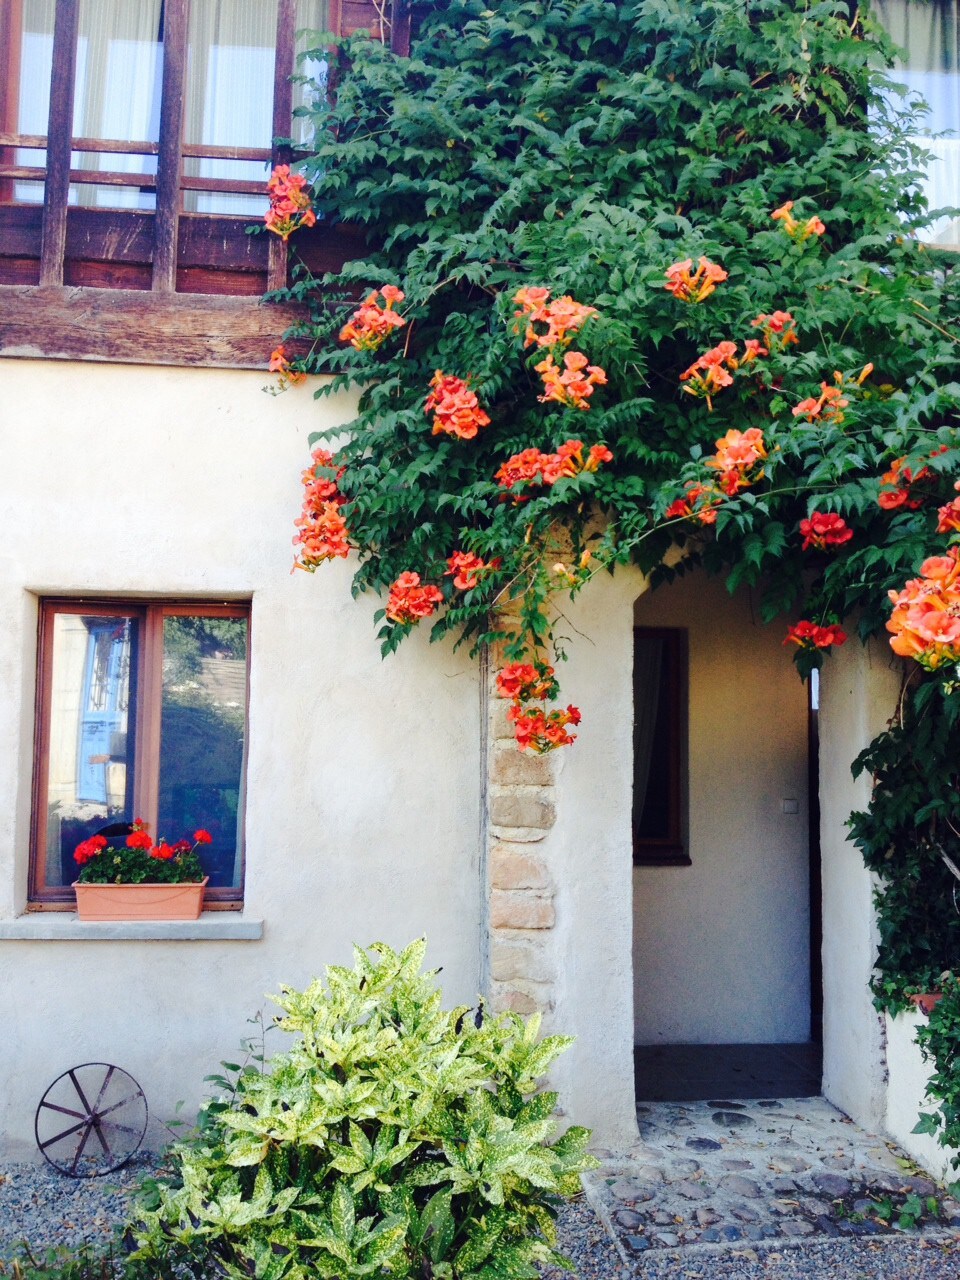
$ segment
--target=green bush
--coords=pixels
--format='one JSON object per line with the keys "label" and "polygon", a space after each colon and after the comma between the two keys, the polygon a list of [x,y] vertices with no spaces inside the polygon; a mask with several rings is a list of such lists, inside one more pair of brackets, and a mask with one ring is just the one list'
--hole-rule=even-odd
{"label": "green bush", "polygon": [[155,1207],[142,1209],[133,1231],[138,1247],[131,1260],[135,1269],[180,1266],[197,1274],[213,1265],[229,1275],[281,1280],[303,1277],[418,1276],[497,1278],[535,1276],[534,1262],[569,1265],[555,1250],[555,1212],[560,1199],[580,1191],[579,1172],[597,1163],[584,1152],[589,1131],[572,1127],[554,1142],[556,1093],[537,1091],[537,1080],[570,1041],[565,1037],[537,1038],[539,1019],[506,1014],[490,1020],[466,1007],[444,1011],[433,974],[420,973],[425,944],[421,939],[398,954],[383,944],[356,950],[355,968],[331,967],[303,993],[283,987],[278,1025],[298,1039],[261,1069],[251,1064],[235,1071],[230,1094],[206,1104],[195,1139],[173,1149],[177,1185],[159,1188]]}
{"label": "green bush", "polygon": [[[939,985],[942,989],[942,998],[918,1028],[916,1039],[925,1061],[934,1063],[935,1071],[927,1087],[938,1104],[934,1112],[922,1113],[914,1132],[935,1135],[942,1146],[960,1152],[960,1063],[957,1056],[957,1046],[960,1041],[960,981],[950,973],[943,975]],[[951,1162],[954,1169],[960,1174],[960,1155],[954,1155]],[[951,1189],[955,1195],[960,1189],[959,1181]]]}

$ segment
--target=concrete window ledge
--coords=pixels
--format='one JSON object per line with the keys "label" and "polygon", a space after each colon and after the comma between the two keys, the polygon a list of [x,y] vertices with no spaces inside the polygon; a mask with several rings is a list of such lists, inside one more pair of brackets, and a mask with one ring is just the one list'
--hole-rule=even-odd
{"label": "concrete window ledge", "polygon": [[263,937],[264,920],[225,912],[207,912],[195,921],[128,921],[80,922],[73,913],[37,912],[6,920],[0,920],[0,940],[49,941],[257,941]]}

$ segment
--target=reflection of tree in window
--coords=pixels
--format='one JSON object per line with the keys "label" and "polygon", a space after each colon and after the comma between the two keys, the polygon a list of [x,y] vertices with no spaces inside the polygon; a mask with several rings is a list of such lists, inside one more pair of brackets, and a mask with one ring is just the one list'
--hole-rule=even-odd
{"label": "reflection of tree in window", "polygon": [[239,884],[239,828],[242,816],[240,802],[245,736],[246,666],[246,620],[237,618],[173,615],[163,618],[163,680],[159,788],[159,822],[162,830],[191,831],[200,825],[210,831],[214,842],[200,852],[212,887]]}

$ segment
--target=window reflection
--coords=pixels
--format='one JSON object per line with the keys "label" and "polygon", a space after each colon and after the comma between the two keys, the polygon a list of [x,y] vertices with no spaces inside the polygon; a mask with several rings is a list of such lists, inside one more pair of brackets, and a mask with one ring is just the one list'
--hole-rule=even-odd
{"label": "window reflection", "polygon": [[134,757],[134,736],[131,712],[131,691],[138,631],[135,618],[64,613],[56,615],[53,640],[47,794],[46,881],[53,885],[72,884],[77,869],[72,857],[75,846],[110,822],[130,820]]}
{"label": "window reflection", "polygon": [[242,882],[241,801],[246,731],[246,620],[239,618],[172,615],[164,618],[158,832],[171,840],[188,837],[199,827],[210,831],[213,843],[198,850],[206,873],[210,876],[210,887],[239,887]]}

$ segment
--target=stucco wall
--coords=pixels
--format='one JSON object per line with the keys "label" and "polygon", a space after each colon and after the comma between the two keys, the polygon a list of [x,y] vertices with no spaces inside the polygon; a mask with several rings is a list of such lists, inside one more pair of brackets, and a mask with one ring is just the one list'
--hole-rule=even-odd
{"label": "stucco wall", "polygon": [[851,778],[850,763],[884,726],[895,709],[901,670],[882,638],[865,649],[853,640],[833,654],[822,671],[820,708],[821,836],[823,907],[823,1087],[825,1096],[859,1123],[874,1130],[883,1124],[885,1099],[882,1018],[873,1007],[869,987],[878,939],[872,896],[874,885],[858,850],[847,838],[845,822],[854,809],[862,808],[869,800],[870,777]]}
{"label": "stucco wall", "polygon": [[[731,598],[721,581],[694,574],[638,598],[635,613],[637,625],[689,628],[689,866],[638,867],[634,872],[634,980],[636,1044],[805,1042],[810,1034],[807,753],[807,695],[782,645],[783,627],[761,625],[745,592]],[[785,812],[784,801],[796,802],[797,812]]]}
{"label": "stucco wall", "polygon": [[480,696],[478,671],[467,655],[418,635],[382,663],[372,623],[376,601],[350,599],[350,564],[340,561],[311,576],[291,573],[293,520],[300,506],[299,474],[309,459],[307,433],[350,416],[348,400],[315,402],[306,386],[274,398],[261,392],[265,374],[9,360],[0,364],[0,411],[5,449],[0,485],[0,685],[0,924],[28,931],[44,921],[24,918],[32,765],[37,598],[45,594],[146,594],[252,598],[245,919],[264,920],[261,941],[78,941],[0,940],[0,1142],[32,1148],[32,1115],[45,1085],[68,1066],[94,1058],[117,1062],[140,1079],[156,1117],[172,1117],[178,1098],[194,1105],[203,1090],[201,1080],[249,1031],[245,1021],[281,983],[303,984],[330,962],[350,962],[350,943],[383,939],[396,946],[426,933],[449,1002],[473,1002],[479,982],[480,872]]}
{"label": "stucco wall", "polygon": [[957,1174],[952,1162],[960,1153],[940,1145],[934,1135],[913,1133],[921,1111],[935,1111],[938,1103],[927,1096],[927,1085],[935,1069],[933,1061],[924,1061],[915,1039],[917,1029],[925,1020],[925,1016],[917,1011],[885,1017],[888,1081],[885,1118],[885,1130],[910,1156],[939,1180],[952,1181]]}

